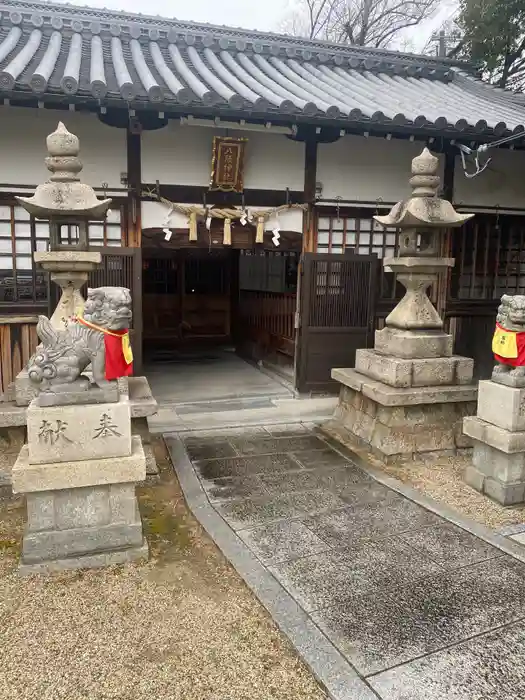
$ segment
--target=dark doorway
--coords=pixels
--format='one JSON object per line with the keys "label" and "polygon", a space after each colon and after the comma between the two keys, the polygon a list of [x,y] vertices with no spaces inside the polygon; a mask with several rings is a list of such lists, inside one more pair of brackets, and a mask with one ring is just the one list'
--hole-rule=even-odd
{"label": "dark doorway", "polygon": [[166,351],[199,348],[209,345],[222,345],[231,342],[232,312],[232,272],[235,267],[233,259],[238,252],[229,250],[211,251],[201,249],[157,250],[143,249],[143,310],[145,351],[149,354]]}

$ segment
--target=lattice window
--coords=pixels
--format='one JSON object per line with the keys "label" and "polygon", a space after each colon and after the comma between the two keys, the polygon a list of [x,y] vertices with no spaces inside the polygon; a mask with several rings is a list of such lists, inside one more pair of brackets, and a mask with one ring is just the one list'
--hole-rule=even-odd
{"label": "lattice window", "polygon": [[[371,213],[370,216],[320,216],[318,222],[317,252],[324,253],[342,254],[349,249],[359,255],[368,255],[375,254],[380,259],[391,257],[395,257],[397,250],[397,234],[395,228],[385,228],[373,220]],[[385,301],[394,300],[402,295],[402,290],[396,280],[394,274],[383,270],[380,276],[379,288],[379,299]],[[335,284],[335,280],[326,280],[330,284]]]}
{"label": "lattice window", "polygon": [[375,254],[380,258],[394,256],[396,251],[396,229],[385,229],[371,218],[363,218],[328,216],[319,218],[318,223],[317,252],[326,253],[342,254],[349,248],[354,250],[357,254],[366,255]]}
{"label": "lattice window", "polygon": [[[19,205],[7,203],[0,203],[0,302],[34,302],[45,301],[47,297],[47,278],[45,273],[35,267],[33,260],[33,252],[47,251],[49,242],[49,227],[47,222],[35,220]],[[120,247],[122,243],[122,233],[123,207],[115,206],[104,222],[93,222],[89,224],[88,233],[89,241],[92,246],[101,246]],[[68,242],[73,243],[78,235],[75,227],[68,227]]]}
{"label": "lattice window", "polygon": [[296,291],[297,283],[298,255],[295,251],[264,251],[240,250],[239,281],[241,290],[284,293]]}
{"label": "lattice window", "polygon": [[522,217],[503,216],[483,218],[479,216],[460,229],[453,232],[452,255],[457,260],[451,275],[451,298],[455,300],[489,300],[498,299],[504,294],[525,294],[525,222]]}

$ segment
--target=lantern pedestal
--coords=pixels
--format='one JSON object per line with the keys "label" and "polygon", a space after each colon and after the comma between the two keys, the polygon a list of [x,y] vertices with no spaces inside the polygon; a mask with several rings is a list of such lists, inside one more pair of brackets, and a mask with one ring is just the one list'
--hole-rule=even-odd
{"label": "lantern pedestal", "polygon": [[45,271],[50,273],[51,280],[59,286],[62,292],[61,297],[53,314],[50,319],[53,326],[58,330],[64,330],[67,326],[68,320],[73,316],[82,315],[85,302],[80,290],[87,282],[89,273],[93,271],[101,262],[101,252],[91,252],[75,250],[69,251],[60,251],[38,252],[34,253],[34,259]]}
{"label": "lantern pedestal", "polygon": [[462,434],[462,418],[475,412],[477,388],[473,382],[473,359],[453,356],[452,337],[443,331],[443,321],[427,295],[430,286],[437,283],[439,275],[455,264],[452,258],[440,257],[441,233],[445,227],[462,225],[470,216],[457,214],[449,203],[436,197],[439,186],[438,161],[426,148],[421,156],[413,160],[411,184],[414,190],[411,198],[396,205],[387,217],[374,217],[382,224],[399,228],[399,257],[383,260],[384,267],[393,272],[406,289],[405,295],[386,319],[386,328],[376,332],[374,350],[362,349],[357,351],[355,369],[332,369],[332,377],[341,383],[339,403],[334,418],[327,427],[340,436],[363,444],[384,461],[414,459],[424,455],[437,456],[454,453],[471,445],[470,439]]}

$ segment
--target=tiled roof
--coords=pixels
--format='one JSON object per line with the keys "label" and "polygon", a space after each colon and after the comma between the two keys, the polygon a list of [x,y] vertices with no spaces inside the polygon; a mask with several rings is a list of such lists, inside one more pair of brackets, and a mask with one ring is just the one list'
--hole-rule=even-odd
{"label": "tiled roof", "polygon": [[340,125],[379,123],[432,128],[451,132],[502,133],[525,129],[525,104],[507,92],[493,88],[476,79],[462,64],[419,56],[346,46],[236,29],[66,5],[0,0],[0,94],[5,97],[42,96],[74,100],[119,101],[133,106],[180,112],[192,107],[213,108],[216,113],[240,112],[257,116],[284,114]]}

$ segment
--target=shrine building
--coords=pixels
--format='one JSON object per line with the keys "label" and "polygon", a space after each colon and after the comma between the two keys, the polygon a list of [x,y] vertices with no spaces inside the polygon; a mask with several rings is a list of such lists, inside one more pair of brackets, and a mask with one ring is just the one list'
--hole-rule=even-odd
{"label": "shrine building", "polygon": [[[522,182],[525,171],[525,141],[517,137],[500,145],[502,138],[525,133],[525,98],[483,83],[471,66],[456,61],[140,15],[41,2],[8,0],[0,2],[0,393],[3,397],[36,346],[36,316],[52,312],[58,294],[32,260],[33,252],[48,249],[48,223],[31,218],[15,201],[47,179],[45,139],[61,122],[80,139],[83,180],[113,201],[106,220],[89,225],[89,243],[102,251],[103,265],[91,275],[90,284],[129,286],[134,302],[133,344],[137,368],[180,355],[227,347],[279,370],[301,392],[336,391],[329,369],[353,366],[355,348],[366,347],[401,293],[391,273],[382,271],[381,259],[396,253],[396,231],[384,229],[372,219],[409,195],[410,162],[426,146],[440,158],[443,193],[459,211],[477,214],[468,225],[447,235],[444,252],[457,263],[432,291],[432,299],[454,334],[457,354],[476,358],[476,377],[488,376],[492,364],[490,342],[499,298],[505,293],[525,295],[525,201]],[[471,148],[494,143],[478,160],[462,155],[459,145]]]}

